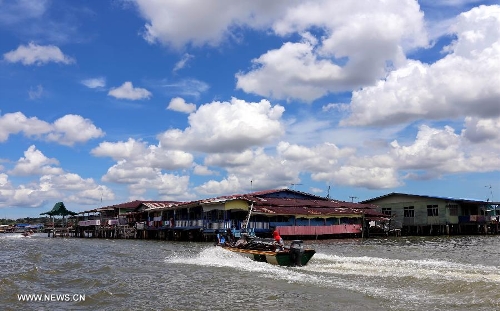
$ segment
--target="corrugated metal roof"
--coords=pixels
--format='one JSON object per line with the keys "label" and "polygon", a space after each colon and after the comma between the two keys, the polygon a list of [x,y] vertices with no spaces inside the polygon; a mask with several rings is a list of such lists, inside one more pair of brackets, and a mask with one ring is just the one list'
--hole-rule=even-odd
{"label": "corrugated metal roof", "polygon": [[179,202],[163,201],[151,201],[147,202],[142,202],[142,206],[143,205],[147,207],[145,210],[150,210],[163,209],[171,207],[176,205]]}
{"label": "corrugated metal roof", "polygon": [[454,201],[465,202],[482,203],[487,204],[488,202],[486,201],[473,199],[461,198],[457,198],[441,196],[420,195],[416,194],[412,194],[402,193],[393,192],[388,194],[362,201],[361,203],[366,203],[375,201],[380,199],[398,195],[402,196],[427,198],[445,200]]}
{"label": "corrugated metal roof", "polygon": [[[254,204],[254,213],[260,214],[277,215],[316,215],[320,216],[356,214],[362,214],[376,216],[385,216],[377,211],[375,205],[332,200],[293,190],[287,189],[280,189],[276,190],[269,190],[236,195],[222,196],[200,200],[184,202],[168,201],[143,201],[137,200],[105,207],[101,208],[102,211],[120,208],[137,210],[141,206],[145,207],[144,212],[168,209],[177,209],[208,204],[218,204],[236,200],[245,200]],[[299,194],[303,198],[267,197],[268,194],[284,192]],[[99,208],[91,211],[98,212]]]}

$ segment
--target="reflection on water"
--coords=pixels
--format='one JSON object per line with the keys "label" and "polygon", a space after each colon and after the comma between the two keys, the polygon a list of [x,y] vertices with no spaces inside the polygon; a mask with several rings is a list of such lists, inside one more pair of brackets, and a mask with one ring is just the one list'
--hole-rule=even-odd
{"label": "reflection on water", "polygon": [[[450,310],[500,310],[500,291],[499,236],[443,237],[405,237],[388,239],[307,241],[318,251],[308,265],[300,268],[281,267],[253,261],[237,254],[215,247],[210,243],[194,243],[134,240],[116,240],[48,238],[40,233],[26,239],[18,234],[0,234],[0,303],[3,309],[18,309],[125,310],[260,310],[267,308],[282,310],[415,310],[443,309]],[[85,294],[85,301],[65,301],[22,302],[18,300],[18,294],[66,294]]]}

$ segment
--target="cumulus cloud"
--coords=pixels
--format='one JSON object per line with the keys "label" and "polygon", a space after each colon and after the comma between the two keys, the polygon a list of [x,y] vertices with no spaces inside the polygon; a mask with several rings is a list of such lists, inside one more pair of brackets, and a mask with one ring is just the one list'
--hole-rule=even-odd
{"label": "cumulus cloud", "polygon": [[173,174],[162,173],[161,170],[150,166],[149,167],[143,166],[138,167],[132,162],[125,160],[121,160],[107,170],[109,171],[103,176],[102,180],[106,182],[111,182],[115,183],[128,184],[131,194],[136,197],[144,194],[147,190],[154,189],[158,191],[161,199],[166,200],[172,200],[173,198],[184,197],[190,197],[188,193],[189,175],[181,176]]}
{"label": "cumulus cloud", "polygon": [[171,100],[167,108],[167,109],[180,112],[189,113],[194,112],[196,109],[196,105],[191,103],[186,103],[184,99],[179,97],[178,97],[171,99]]}
{"label": "cumulus cloud", "polygon": [[195,188],[198,193],[214,195],[226,193],[231,193],[248,192],[254,189],[273,189],[286,187],[293,183],[298,183],[301,170],[299,165],[292,161],[285,161],[282,157],[266,154],[262,148],[254,148],[256,149],[246,151],[241,156],[238,152],[214,154],[207,157],[205,164],[222,168],[227,172],[226,176],[220,180],[210,180]]}
{"label": "cumulus cloud", "polygon": [[62,173],[62,168],[51,166],[54,165],[59,165],[59,162],[55,158],[50,159],[45,156],[42,152],[36,149],[36,146],[32,145],[24,153],[24,157],[20,158],[17,162],[15,166],[9,173],[10,174],[21,176],[35,175],[46,174],[58,174]]}
{"label": "cumulus cloud", "polygon": [[104,136],[105,133],[94,125],[91,120],[82,117],[78,115],[65,115],[54,122],[51,132],[47,134],[47,140],[57,142],[61,144],[70,146],[76,143],[82,143],[86,141]]}
{"label": "cumulus cloud", "polygon": [[164,174],[158,173],[155,178],[143,178],[129,185],[130,192],[136,196],[145,193],[149,189],[153,189],[158,192],[160,200],[179,200],[180,198],[184,200],[190,200],[194,199],[193,195],[189,193],[188,184],[189,186],[189,176],[180,176],[172,174]]}
{"label": "cumulus cloud", "polygon": [[315,99],[323,96],[337,88],[338,91],[351,87],[343,86],[344,75],[340,66],[336,65],[325,59],[319,59],[313,52],[313,45],[309,42],[295,43],[287,42],[280,49],[268,51],[257,59],[252,60],[254,64],[258,68],[246,73],[239,73],[236,75],[237,81],[237,87],[248,93],[254,93],[259,95],[282,99],[297,99],[310,102]]}
{"label": "cumulus cloud", "polygon": [[425,64],[418,61],[410,61],[404,66],[390,73],[386,79],[380,81],[374,86],[367,87],[353,93],[351,104],[351,115],[340,124],[345,125],[385,125],[410,122],[420,119],[446,119],[467,116],[484,118],[500,116],[500,108],[498,104],[500,100],[500,41],[500,6],[480,6],[460,15],[453,26],[457,39],[446,50],[449,54],[432,64]]}
{"label": "cumulus cloud", "polygon": [[399,169],[404,170],[412,170],[410,175],[415,177],[423,174],[426,178],[439,176],[448,173],[496,171],[500,166],[500,160],[498,140],[487,149],[482,145],[471,144],[469,140],[462,135],[457,134],[453,128],[446,126],[442,129],[430,127],[426,125],[422,125],[414,142],[405,146],[401,146],[397,141],[393,141],[391,145],[392,149],[390,153]]}
{"label": "cumulus cloud", "polygon": [[37,207],[42,205],[49,201],[61,200],[62,197],[66,203],[73,203],[95,205],[101,198],[106,199],[114,199],[114,194],[112,190],[105,186],[96,184],[92,178],[83,178],[77,174],[64,171],[59,165],[59,161],[54,158],[48,158],[32,144],[24,153],[24,156],[17,161],[13,169],[7,172],[14,176],[40,176],[38,180],[27,183],[16,187],[9,179],[9,175],[0,172],[0,207],[10,207],[14,206],[31,207]]}
{"label": "cumulus cloud", "polygon": [[52,189],[43,189],[39,184],[35,183],[15,187],[9,179],[8,175],[0,172],[0,207],[11,207],[15,206],[22,207],[38,207],[45,203],[46,199],[56,199],[60,193]]}
{"label": "cumulus cloud", "polygon": [[237,86],[246,92],[283,99],[291,98],[310,102],[329,93],[347,91],[375,83],[379,79],[385,77],[386,73],[393,66],[404,64],[405,60],[404,52],[418,47],[427,46],[428,42],[424,28],[423,15],[415,1],[371,1],[369,6],[361,1],[305,1],[297,5],[290,5],[285,15],[272,24],[275,34],[285,36],[296,33],[303,35],[302,42],[286,42],[281,48],[269,51],[253,60],[254,66],[250,71],[237,74]]}
{"label": "cumulus cloud", "polygon": [[24,114],[20,112],[14,113],[8,113],[0,116],[0,142],[4,142],[8,139],[10,135],[15,134],[22,133],[29,137],[36,137],[47,133],[51,131],[52,127],[50,124],[35,117],[27,118]]}
{"label": "cumulus cloud", "polygon": [[[468,172],[484,172],[497,170],[500,166],[499,139],[493,133],[496,128],[493,120],[477,127],[483,140],[472,143],[466,136],[466,129],[458,135],[452,127],[435,128],[425,125],[421,125],[414,140],[401,143],[396,140],[379,148],[378,152],[372,155],[364,154],[358,149],[347,147],[342,148],[330,143],[314,145],[310,147],[283,141],[276,146],[276,155],[266,154],[261,148],[242,152],[211,154],[205,158],[205,165],[224,169],[227,174],[222,180],[210,180],[195,189],[200,193],[209,194],[248,191],[250,179],[256,189],[264,189],[286,187],[300,181],[300,176],[308,175],[314,180],[338,186],[360,187],[370,189],[388,189],[404,185],[406,179],[423,179],[440,177],[445,174],[452,174]],[[468,129],[475,128],[474,119],[466,122]]]}
{"label": "cumulus cloud", "polygon": [[81,83],[87,87],[90,88],[94,89],[95,88],[102,88],[106,86],[106,79],[103,77],[96,77],[98,78],[93,78],[82,80]]}
{"label": "cumulus cloud", "polygon": [[432,128],[426,125],[422,125],[419,129],[416,139],[410,146],[400,146],[396,140],[391,143],[392,149],[392,153],[397,161],[399,168],[406,169],[413,169],[420,170],[425,169],[434,170],[440,166],[445,165],[449,160],[459,156],[462,152],[460,136],[455,133],[453,128],[447,126],[443,129],[438,129]]}
{"label": "cumulus cloud", "polygon": [[471,142],[476,143],[481,143],[490,144],[500,150],[500,116],[495,118],[488,118],[482,119],[475,117],[465,117],[465,127],[462,131],[461,135]]}
{"label": "cumulus cloud", "polygon": [[72,145],[76,143],[82,143],[95,138],[101,137],[105,134],[101,129],[97,128],[90,120],[77,115],[67,115],[60,118],[52,124],[41,120],[35,117],[28,118],[20,111],[15,113],[10,113],[0,116],[0,142],[4,142],[13,134],[23,133],[25,136],[40,139],[57,142],[64,145]]}
{"label": "cumulus cloud", "polygon": [[43,65],[52,62],[66,64],[70,64],[74,62],[72,58],[63,54],[59,47],[53,45],[41,46],[32,42],[27,45],[21,45],[15,50],[8,52],[3,55],[5,60],[12,63],[20,62],[24,65]]}
{"label": "cumulus cloud", "polygon": [[279,105],[271,106],[270,101],[264,100],[257,103],[250,103],[232,97],[231,102],[214,102],[200,106],[196,112],[189,114],[189,126],[185,130],[175,129],[168,130],[157,136],[163,147],[182,150],[195,150],[207,152],[222,152],[241,151],[253,146],[259,146],[271,142],[281,136],[285,131],[280,119],[285,109]]}
{"label": "cumulus cloud", "polygon": [[209,175],[213,175],[217,173],[211,170],[207,167],[203,165],[195,165],[193,169],[193,174],[198,175],[204,176]]}
{"label": "cumulus cloud", "polygon": [[[119,162],[122,163],[121,166],[130,165],[137,168],[144,167],[150,167],[156,169],[163,169],[170,170],[183,169],[191,167],[194,158],[191,154],[180,150],[173,150],[167,149],[161,146],[150,145],[148,146],[145,142],[139,141],[129,138],[127,142],[122,141],[113,143],[113,142],[101,142],[98,147],[94,148],[91,152],[94,156],[105,157],[110,157]],[[125,161],[123,163],[119,161]]]}
{"label": "cumulus cloud", "polygon": [[[234,36],[235,28],[244,27],[259,28],[270,24],[275,16],[286,10],[286,3],[279,1],[273,1],[259,0],[244,2],[225,1],[210,3],[203,1],[195,1],[191,0],[178,2],[166,1],[153,1],[139,0],[135,2],[140,13],[146,21],[143,37],[150,43],[159,42],[179,49],[186,44],[191,44],[197,46],[208,44],[215,45],[226,39]],[[289,1],[294,3],[297,1]]]}
{"label": "cumulus cloud", "polygon": [[108,95],[119,99],[136,100],[149,99],[153,94],[146,89],[142,88],[134,88],[131,82],[128,81],[123,83],[120,87],[112,88],[108,93]]}

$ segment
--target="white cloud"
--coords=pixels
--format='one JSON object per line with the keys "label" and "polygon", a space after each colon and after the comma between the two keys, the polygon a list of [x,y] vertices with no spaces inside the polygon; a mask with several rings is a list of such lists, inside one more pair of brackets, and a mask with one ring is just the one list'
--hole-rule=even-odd
{"label": "white cloud", "polygon": [[258,189],[272,189],[290,186],[290,184],[299,182],[300,167],[297,162],[289,161],[284,161],[282,157],[266,154],[262,148],[257,148],[253,150],[246,150],[243,154],[235,153],[223,153],[211,155],[206,159],[205,164],[213,166],[217,166],[225,170],[227,174],[222,180],[210,180],[195,188],[197,192],[202,194],[219,195],[226,193],[236,193],[247,192]]}
{"label": "white cloud", "polygon": [[147,90],[143,88],[134,88],[131,82],[128,81],[123,83],[120,87],[112,88],[108,93],[109,96],[112,96],[119,99],[138,100],[145,99],[149,99],[152,95],[152,93]]}
{"label": "white cloud", "polygon": [[9,179],[7,174],[0,173],[0,207],[10,207],[14,206],[25,207],[38,207],[45,203],[46,199],[55,199],[61,194],[52,189],[44,189],[38,184],[32,183],[15,187]]}
{"label": "white cloud", "polygon": [[160,169],[152,167],[141,166],[139,167],[132,163],[126,160],[122,160],[117,163],[108,169],[108,172],[103,176],[102,180],[106,182],[120,183],[129,185],[129,190],[134,197],[144,194],[148,190],[154,189],[158,191],[161,199],[166,200],[170,200],[174,198],[185,197],[191,197],[188,193],[189,176],[182,176],[171,174],[163,174]]}
{"label": "white cloud", "polygon": [[175,72],[185,67],[186,65],[194,56],[188,53],[185,53],[182,57],[175,65],[173,69],[174,73]]}
{"label": "white cloud", "polygon": [[[488,118],[482,119],[474,117],[465,117],[465,129],[462,130],[461,136],[474,143],[488,144],[490,148],[493,147],[500,150],[500,116],[495,118]],[[485,148],[488,148],[486,145]]]}
{"label": "white cloud", "polygon": [[196,105],[191,103],[186,103],[184,99],[179,97],[178,97],[171,99],[171,100],[167,108],[167,109],[180,112],[189,113],[194,112],[196,109]]}
{"label": "white cloud", "polygon": [[192,194],[189,193],[189,176],[180,176],[172,174],[162,174],[158,173],[155,178],[143,178],[134,183],[129,186],[131,193],[136,195],[144,193],[147,189],[153,189],[158,191],[160,201],[161,200],[178,200],[182,199],[186,200],[190,200],[194,199]]}
{"label": "white cloud", "polygon": [[90,152],[95,156],[102,157],[110,157],[117,161],[107,172],[102,178],[103,181],[124,184],[128,184],[130,190],[135,197],[144,193],[149,189],[154,189],[158,191],[162,197],[171,199],[173,196],[188,197],[186,193],[187,190],[189,177],[162,173],[162,170],[169,170],[188,169],[192,167],[193,163],[193,155],[179,150],[168,150],[158,146],[148,145],[144,142],[129,138],[128,141],[122,141],[114,143],[110,142],[104,142]]}
{"label": "white cloud", "polygon": [[12,63],[20,62],[25,65],[43,65],[47,63],[52,62],[67,64],[70,64],[74,62],[74,59],[63,54],[59,47],[51,45],[41,46],[31,42],[27,46],[21,45],[15,50],[8,52],[3,55],[5,60]]}
{"label": "white cloud", "polygon": [[7,24],[7,25],[14,24],[22,22],[27,19],[34,18],[38,18],[42,17],[45,13],[48,7],[49,1],[47,0],[32,1],[26,0],[20,0],[18,1],[0,1],[2,9],[0,11],[0,23]]}
{"label": "white cloud", "polygon": [[305,1],[297,5],[291,5],[283,16],[272,25],[275,33],[284,37],[295,33],[302,34],[302,42],[285,42],[280,49],[271,50],[253,60],[254,66],[249,72],[237,74],[237,87],[247,92],[282,99],[297,99],[309,102],[333,92],[350,91],[366,85],[370,85],[385,77],[387,71],[406,62],[404,52],[428,45],[423,20],[423,15],[415,1],[371,1],[369,5],[361,1]]}
{"label": "white cloud", "polygon": [[207,152],[218,152],[241,151],[253,146],[259,146],[271,142],[279,137],[285,132],[280,119],[284,111],[283,107],[278,105],[272,106],[269,101],[263,100],[258,103],[249,103],[232,97],[231,102],[214,102],[200,106],[197,111],[189,115],[189,126],[185,130],[171,129],[157,136],[163,147],[184,150],[195,150]]}
{"label": "white cloud", "polygon": [[0,116],[0,142],[6,141],[11,134],[23,133],[25,136],[57,142],[63,145],[72,145],[76,143],[80,143],[103,136],[104,132],[98,128],[89,120],[77,115],[66,115],[58,119],[52,124],[46,122],[38,119],[36,117],[28,118],[20,111],[15,113],[10,113]]}
{"label": "white cloud", "polygon": [[95,205],[101,198],[106,199],[114,199],[114,194],[112,190],[102,185],[97,185],[92,178],[83,178],[77,174],[66,172],[58,166],[60,162],[56,159],[47,157],[39,150],[34,146],[30,146],[24,153],[24,157],[21,157],[15,164],[14,168],[7,173],[17,176],[33,176],[40,175],[39,181],[33,181],[16,187],[9,179],[9,175],[0,172],[0,207],[10,207],[14,206],[31,207],[37,207],[43,205],[48,201],[63,200],[67,203],[77,203],[87,205]]}
{"label": "white cloud", "polygon": [[212,171],[207,167],[203,165],[195,165],[193,169],[193,174],[198,175],[204,176],[209,175],[214,175],[215,173],[216,172]]}
{"label": "white cloud", "polygon": [[402,182],[398,180],[397,170],[393,168],[367,167],[359,167],[346,165],[341,167],[337,170],[326,173],[317,173],[312,175],[313,179],[327,181],[331,181],[336,185],[358,187],[363,187],[369,189],[382,189],[393,188],[402,185]]}
{"label": "white cloud", "polygon": [[462,153],[460,136],[454,133],[453,128],[446,126],[443,130],[432,128],[423,124],[419,129],[415,142],[411,145],[407,146],[400,146],[396,140],[391,143],[393,155],[397,161],[399,168],[406,169],[413,169],[420,170],[424,169],[433,170],[449,161]]}
{"label": "white cloud", "polygon": [[187,0],[178,2],[166,1],[155,1],[139,0],[135,2],[140,13],[147,22],[145,26],[144,37],[149,43],[158,42],[180,49],[184,45],[190,44],[200,46],[205,44],[214,45],[218,44],[227,38],[232,37],[239,27],[249,26],[253,28],[259,28],[270,24],[275,16],[281,14],[286,8],[286,2],[276,1],[258,0],[241,2],[227,1],[211,2]]}
{"label": "white cloud", "polygon": [[43,89],[42,85],[37,85],[37,87],[36,88],[30,87],[30,89],[28,93],[30,99],[33,100],[40,98],[42,98],[41,97],[43,93]]}
{"label": "white cloud", "polygon": [[202,81],[194,79],[184,79],[177,82],[164,84],[161,86],[167,89],[169,93],[178,95],[198,97],[209,89],[209,85]]}
{"label": "white cloud", "polygon": [[211,180],[195,188],[198,193],[208,195],[215,195],[223,193],[238,193],[241,189],[240,181],[235,175],[231,175],[226,178],[220,181]]}
{"label": "white cloud", "polygon": [[[179,150],[169,150],[161,146],[147,145],[145,142],[139,141],[130,138],[125,142],[121,141],[116,143],[108,142],[101,142],[98,147],[94,148],[91,152],[94,156],[105,157],[110,157],[122,164],[119,166],[123,167],[127,165],[138,168],[143,167],[149,167],[157,169],[175,170],[176,169],[185,169],[191,167],[193,160],[193,156],[189,153]],[[119,161],[125,161],[123,163]]]}
{"label": "white cloud", "polygon": [[57,142],[61,144],[70,146],[76,143],[82,143],[86,141],[104,136],[105,133],[94,125],[91,120],[82,117],[78,115],[65,115],[54,122],[52,131],[47,134],[47,140]]}
{"label": "white cloud", "polygon": [[379,81],[375,86],[368,87],[353,93],[351,104],[352,115],[340,124],[347,125],[385,125],[410,122],[420,119],[444,119],[471,116],[484,118],[500,116],[500,88],[500,28],[500,6],[482,6],[462,14],[458,17],[454,26],[457,36],[456,41],[446,49],[451,53],[430,65],[424,64],[418,61],[409,61],[407,65],[392,72],[388,75],[387,79]]}
{"label": "white cloud", "polygon": [[4,142],[8,139],[11,134],[17,134],[23,132],[25,136],[34,136],[36,137],[50,132],[52,128],[50,124],[35,117],[27,118],[24,114],[20,112],[14,113],[8,113],[0,116],[0,142]]}
{"label": "white cloud", "polygon": [[87,87],[90,88],[94,89],[95,88],[102,88],[106,86],[106,79],[103,77],[96,77],[98,78],[93,78],[82,80],[81,83]]}
{"label": "white cloud", "polygon": [[343,82],[345,78],[340,66],[336,65],[325,59],[319,59],[313,52],[314,47],[310,42],[294,43],[287,42],[280,49],[269,51],[253,61],[257,68],[247,73],[239,73],[236,75],[237,81],[237,87],[248,93],[253,93],[264,96],[281,99],[297,99],[309,102],[325,95],[330,91],[341,91],[346,89],[350,89],[352,85],[346,86]]}
{"label": "white cloud", "polygon": [[120,160],[116,164],[109,168],[107,172],[101,179],[105,182],[110,182],[128,184],[133,184],[143,179],[154,179],[159,172],[159,170],[152,167],[146,167],[144,166],[138,167],[131,163],[126,160]]}
{"label": "white cloud", "polygon": [[48,174],[58,174],[62,173],[62,169],[50,165],[58,165],[59,163],[56,159],[52,158],[52,159],[47,158],[41,151],[37,150],[35,146],[31,145],[24,153],[24,157],[20,158],[17,162],[14,168],[8,173],[11,174],[21,176],[33,175]]}
{"label": "white cloud", "polygon": [[453,128],[446,126],[442,129],[432,128],[423,124],[419,129],[416,139],[413,143],[406,146],[402,146],[396,141],[392,142],[390,154],[396,164],[398,169],[403,170],[412,170],[414,175],[424,174],[424,176],[428,176],[435,177],[444,174],[466,172],[482,172],[499,170],[500,165],[500,140],[497,134],[496,140],[485,144],[472,143],[465,137],[462,131],[462,135],[456,134]]}
{"label": "white cloud", "polygon": [[98,147],[94,148],[91,152],[94,156],[103,157],[110,157],[116,160],[133,159],[134,157],[138,157],[142,158],[146,152],[147,146],[145,142],[135,140],[135,139],[130,138],[125,142],[121,141],[116,143],[110,142],[104,142],[100,143]]}

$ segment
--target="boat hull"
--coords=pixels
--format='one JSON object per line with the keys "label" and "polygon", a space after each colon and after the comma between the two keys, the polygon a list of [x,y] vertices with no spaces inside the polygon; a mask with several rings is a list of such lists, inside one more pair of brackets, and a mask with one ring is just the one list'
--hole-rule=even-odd
{"label": "boat hull", "polygon": [[[265,262],[276,265],[285,266],[295,266],[289,251],[269,251],[246,249],[223,246],[224,249],[241,254],[255,261],[261,262]],[[315,250],[311,249],[306,249],[301,253],[300,262],[302,266],[306,265],[313,256],[315,254]]]}

